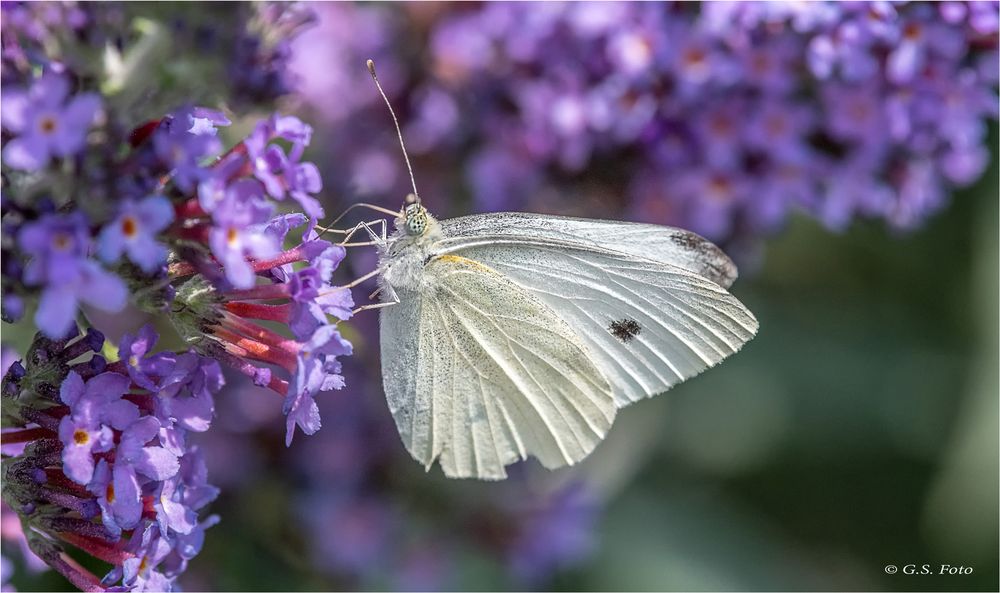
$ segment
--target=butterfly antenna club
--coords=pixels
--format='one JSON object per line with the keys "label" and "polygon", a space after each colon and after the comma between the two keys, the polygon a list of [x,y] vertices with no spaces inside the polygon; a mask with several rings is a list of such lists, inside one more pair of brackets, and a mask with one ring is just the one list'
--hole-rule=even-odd
{"label": "butterfly antenna club", "polygon": [[374,61],[371,59],[367,59],[367,67],[379,92],[388,108],[396,129],[399,141],[410,177],[413,190],[414,201],[419,204],[420,200],[416,185],[413,170],[405,146],[400,126],[396,115],[389,100],[380,83],[377,76]]}

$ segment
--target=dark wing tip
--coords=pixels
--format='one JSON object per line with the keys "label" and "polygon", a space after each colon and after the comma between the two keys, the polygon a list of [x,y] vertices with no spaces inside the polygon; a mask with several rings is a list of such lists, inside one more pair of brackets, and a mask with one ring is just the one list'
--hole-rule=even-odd
{"label": "dark wing tip", "polygon": [[699,265],[699,273],[724,288],[729,288],[738,277],[738,270],[733,261],[717,246],[710,241],[693,232],[685,231],[680,231],[671,235],[671,240],[680,247],[691,253],[692,257]]}

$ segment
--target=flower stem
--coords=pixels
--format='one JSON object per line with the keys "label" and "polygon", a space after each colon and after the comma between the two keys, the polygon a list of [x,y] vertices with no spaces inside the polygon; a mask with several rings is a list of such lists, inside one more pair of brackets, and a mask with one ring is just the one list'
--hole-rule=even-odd
{"label": "flower stem", "polygon": [[132,554],[116,546],[88,536],[67,532],[58,532],[59,538],[97,558],[106,562],[117,565],[121,565],[124,561],[132,557]]}
{"label": "flower stem", "polygon": [[287,284],[280,283],[278,284],[265,284],[246,289],[239,289],[226,292],[225,296],[230,301],[260,300],[283,299],[290,297]]}
{"label": "flower stem", "polygon": [[224,312],[222,319],[223,326],[268,345],[280,349],[293,355],[297,354],[300,348],[298,343],[272,331],[227,312]]}
{"label": "flower stem", "polygon": [[0,433],[0,439],[2,439],[2,444],[10,444],[26,442],[42,438],[54,438],[57,434],[52,430],[41,427],[30,428]]}
{"label": "flower stem", "polygon": [[269,305],[256,303],[238,302],[227,302],[224,306],[227,310],[240,317],[278,322],[286,324],[289,322],[291,310],[291,304],[287,303],[280,305]]}
{"label": "flower stem", "polygon": [[305,260],[306,256],[300,246],[286,251],[268,260],[260,260],[250,261],[255,272],[260,272],[264,271],[287,264]]}
{"label": "flower stem", "polygon": [[216,337],[222,340],[223,344],[231,354],[281,366],[291,373],[295,370],[296,362],[294,354],[244,336],[239,335],[221,326],[214,326],[209,328]]}

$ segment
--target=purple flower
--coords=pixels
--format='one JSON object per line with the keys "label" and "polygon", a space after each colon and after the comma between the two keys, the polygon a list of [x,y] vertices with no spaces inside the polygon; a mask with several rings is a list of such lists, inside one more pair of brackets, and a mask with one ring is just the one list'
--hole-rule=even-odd
{"label": "purple flower", "polygon": [[168,533],[173,532],[181,534],[189,534],[194,530],[198,522],[197,512],[185,505],[181,499],[181,495],[184,487],[178,483],[179,479],[175,477],[165,481],[160,485],[159,492],[155,495],[154,504],[161,533]]}
{"label": "purple flower", "polygon": [[159,481],[165,480],[175,475],[179,470],[179,463],[176,456],[159,445],[148,445],[158,436],[161,424],[155,417],[146,416],[131,424],[123,433],[116,451],[115,471],[124,466],[129,471],[134,471],[151,479]]}
{"label": "purple flower", "polygon": [[285,198],[285,188],[281,176],[288,165],[288,159],[281,147],[275,144],[269,144],[273,134],[272,122],[264,120],[258,123],[253,132],[245,139],[244,144],[247,149],[247,156],[250,161],[254,176],[263,184],[268,195],[280,200]]}
{"label": "purple flower", "polygon": [[3,149],[3,160],[8,166],[27,171],[34,171],[44,167],[52,156],[63,157],[75,154],[83,148],[88,130],[100,108],[100,97],[94,93],[82,93],[67,100],[69,92],[69,81],[61,74],[47,73],[35,81],[28,91],[14,88],[5,90],[0,117],[4,128],[16,135]]}
{"label": "purple flower", "polygon": [[136,530],[125,549],[135,556],[124,561],[122,566],[111,571],[104,579],[104,583],[112,583],[121,580],[123,586],[130,591],[172,591],[174,579],[168,577],[156,569],[172,551],[172,545],[161,535],[158,524],[149,522],[141,532]]}
{"label": "purple flower", "polygon": [[173,353],[164,353],[153,356],[148,356],[158,340],[158,336],[151,325],[147,324],[140,328],[135,336],[128,334],[123,335],[119,343],[119,358],[124,361],[131,380],[141,387],[154,392],[159,389],[158,379],[166,376],[172,371],[176,361]]}
{"label": "purple flower", "polygon": [[[87,486],[88,491],[94,495],[101,510],[102,524],[115,539],[120,537],[122,530],[121,524],[123,520],[120,513],[116,514],[116,498],[111,467],[105,459],[100,459]],[[125,522],[130,518],[126,517]]]}
{"label": "purple flower", "polygon": [[90,238],[85,217],[80,211],[67,215],[46,214],[37,221],[23,226],[18,236],[19,246],[33,257],[24,268],[23,277],[25,283],[29,285],[38,285],[56,281],[74,268],[79,260],[87,255],[90,243]]}
{"label": "purple flower", "polygon": [[193,448],[180,459],[180,470],[176,476],[162,483],[154,502],[161,533],[176,544],[176,548],[183,560],[191,559],[201,549],[200,539],[204,530],[208,525],[199,522],[197,512],[217,497],[219,489],[207,483],[207,472],[203,458],[197,448]]}
{"label": "purple flower", "polygon": [[266,234],[270,235],[275,245],[282,246],[289,231],[307,222],[307,218],[302,213],[291,213],[277,216],[273,218],[265,225],[264,230]]}
{"label": "purple flower", "polygon": [[262,185],[255,180],[241,179],[228,186],[225,197],[213,210],[213,227],[210,231],[209,242],[213,254],[223,266],[227,278],[236,288],[250,288],[254,283],[254,272],[247,260],[247,256],[258,258],[268,257],[277,253],[280,246],[275,243],[273,236],[265,232],[267,222],[273,210],[272,206],[263,201]]}
{"label": "purple flower", "polygon": [[176,425],[186,430],[201,432],[208,430],[214,415],[214,402],[213,395],[225,384],[219,363],[192,352],[177,355],[175,364],[170,374],[163,379],[156,397],[156,415],[165,426]]}
{"label": "purple flower", "polygon": [[320,192],[322,188],[322,179],[318,169],[315,164],[307,162],[293,164],[287,174],[288,188],[292,197],[296,201],[313,223],[324,216],[324,210],[319,201],[311,195]]}
{"label": "purple flower", "polygon": [[146,273],[152,273],[166,262],[167,252],[163,245],[156,241],[156,234],[170,225],[174,216],[174,210],[169,200],[161,195],[152,195],[137,203],[130,200],[123,201],[117,218],[104,227],[98,239],[97,252],[103,260],[109,263],[117,261],[123,251],[127,253],[130,259]]}
{"label": "purple flower", "polygon": [[313,132],[312,127],[305,123],[295,116],[286,116],[276,115],[272,118],[274,133],[276,137],[292,142],[292,149],[289,154],[290,160],[298,162],[305,148],[310,144]]}
{"label": "purple flower", "polygon": [[8,371],[14,363],[18,363],[20,361],[21,357],[16,350],[7,344],[5,343],[0,346],[0,378],[6,376]]}
{"label": "purple flower", "polygon": [[[313,163],[299,162],[302,152],[311,140],[312,128],[294,116],[274,116],[269,120],[260,122],[245,142],[248,158],[254,175],[263,185],[267,194],[278,200],[283,200],[288,193],[300,205],[313,224],[325,214],[321,205],[312,195],[322,190],[322,181],[317,167]],[[288,156],[280,146],[270,143],[275,137],[292,142],[292,148]]]}
{"label": "purple flower", "polygon": [[117,448],[112,473],[113,499],[110,503],[115,522],[123,529],[133,529],[141,519],[143,505],[141,499],[144,478],[159,481],[171,478],[178,472],[179,466],[176,455],[165,448],[157,445],[147,445],[159,434],[160,422],[152,416],[146,416],[136,421],[123,432]]}
{"label": "purple flower", "polygon": [[35,321],[39,328],[48,336],[54,338],[62,337],[72,326],[78,304],[81,300],[98,309],[109,312],[116,312],[124,307],[128,295],[121,280],[86,257],[90,243],[84,216],[78,212],[66,215],[48,214],[37,221],[24,225],[18,235],[18,244],[23,251],[33,256],[25,267],[23,278],[26,284],[44,286]]}
{"label": "purple flower", "polygon": [[318,392],[342,388],[344,384],[343,378],[340,374],[340,363],[336,361],[336,356],[352,354],[352,345],[341,337],[335,325],[326,325],[316,330],[310,339],[301,345],[301,349],[297,357],[296,368],[282,409],[286,416],[286,446],[290,446],[297,424],[305,434],[314,434],[320,427],[320,419],[318,407],[313,398]]}
{"label": "purple flower", "polygon": [[2,297],[2,311],[0,314],[3,320],[9,323],[15,323],[20,320],[24,313],[24,300],[19,296],[12,293],[5,293]]}
{"label": "purple flower", "polygon": [[60,387],[60,399],[70,407],[70,413],[59,422],[59,437],[63,444],[64,473],[71,479],[83,485],[90,483],[94,470],[93,454],[110,450],[113,445],[111,429],[123,430],[138,418],[138,407],[120,397],[128,390],[129,380],[126,376],[108,372],[100,374],[86,382],[76,373],[71,371]]}
{"label": "purple flower", "polygon": [[317,328],[328,323],[328,315],[333,315],[339,319],[348,319],[351,315],[353,300],[350,290],[331,286],[330,282],[333,272],[346,255],[344,248],[321,241],[328,247],[310,261],[310,265],[294,273],[289,280],[289,291],[292,302],[292,309],[289,325],[295,335],[300,339],[308,339]]}
{"label": "purple flower", "polygon": [[231,123],[221,113],[201,108],[181,110],[164,119],[163,123],[154,136],[153,143],[157,155],[171,173],[171,179],[183,192],[189,192],[208,175],[208,169],[202,166],[204,160],[219,153],[221,149],[221,142],[216,135],[216,125],[227,125]]}
{"label": "purple flower", "polygon": [[110,429],[96,421],[93,411],[79,413],[75,416],[67,416],[62,419],[59,426],[59,437],[63,445],[63,470],[66,476],[78,483],[85,484],[91,480],[94,470],[94,463],[93,454],[110,450],[113,445],[113,435]]}

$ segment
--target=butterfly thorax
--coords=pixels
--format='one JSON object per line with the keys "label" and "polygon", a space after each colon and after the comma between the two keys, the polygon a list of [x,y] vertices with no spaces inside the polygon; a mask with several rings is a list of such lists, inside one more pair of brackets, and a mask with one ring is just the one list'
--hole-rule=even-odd
{"label": "butterfly thorax", "polygon": [[444,237],[438,221],[419,204],[410,204],[402,215],[396,219],[396,229],[380,250],[380,280],[383,285],[388,285],[397,290],[419,290],[423,277],[423,269],[427,262],[433,255],[433,246]]}

